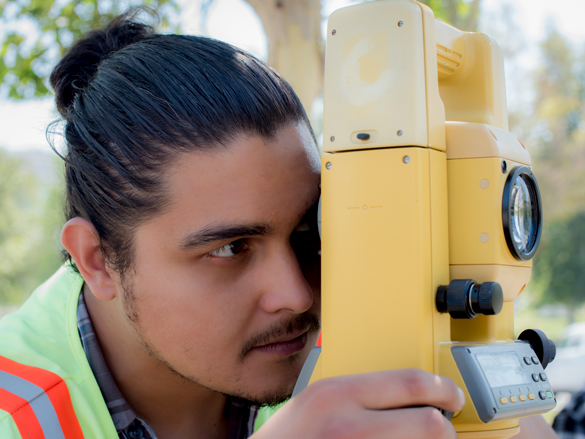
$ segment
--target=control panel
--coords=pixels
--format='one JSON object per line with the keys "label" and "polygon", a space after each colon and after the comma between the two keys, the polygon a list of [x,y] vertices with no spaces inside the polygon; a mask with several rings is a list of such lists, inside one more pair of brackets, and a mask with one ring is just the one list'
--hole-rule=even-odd
{"label": "control panel", "polygon": [[556,400],[547,377],[537,355],[527,341],[517,341],[510,343],[491,345],[471,345],[455,346],[451,348],[451,352],[469,392],[480,419],[486,423],[547,412],[556,406]]}

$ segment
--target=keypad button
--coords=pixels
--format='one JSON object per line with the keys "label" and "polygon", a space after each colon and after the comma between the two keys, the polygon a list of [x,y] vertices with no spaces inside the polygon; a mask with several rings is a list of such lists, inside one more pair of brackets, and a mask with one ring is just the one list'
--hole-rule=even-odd
{"label": "keypad button", "polygon": [[548,399],[553,398],[553,393],[550,391],[546,391],[547,397],[550,398]]}
{"label": "keypad button", "polygon": [[522,402],[526,400],[526,396],[522,394],[520,394],[519,397],[520,401],[522,401]]}
{"label": "keypad button", "polygon": [[529,393],[528,396],[528,397],[530,400],[534,400],[535,399],[535,395],[533,393]]}
{"label": "keypad button", "polygon": [[527,365],[531,365],[532,363],[531,359],[530,357],[526,357],[525,355],[524,360]]}
{"label": "keypad button", "polygon": [[532,360],[533,364],[539,364],[539,362],[538,357],[534,356],[532,356]]}
{"label": "keypad button", "polygon": [[545,391],[539,391],[539,395],[540,399],[545,400],[547,397],[547,395]]}
{"label": "keypad button", "polygon": [[513,403],[517,402],[517,397],[515,396],[511,396],[510,398],[510,402]]}
{"label": "keypad button", "polygon": [[535,373],[532,374],[532,379],[536,382],[540,381],[539,380],[539,375]]}
{"label": "keypad button", "polygon": [[500,403],[503,404],[507,404],[508,400],[506,397],[501,397],[500,399]]}
{"label": "keypad button", "polygon": [[545,373],[540,373],[539,375],[541,380],[544,381],[548,380],[547,379],[547,377]]}

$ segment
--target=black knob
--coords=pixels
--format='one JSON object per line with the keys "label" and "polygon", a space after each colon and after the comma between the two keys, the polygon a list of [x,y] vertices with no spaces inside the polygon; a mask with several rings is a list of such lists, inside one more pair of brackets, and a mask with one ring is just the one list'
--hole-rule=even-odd
{"label": "black knob", "polygon": [[518,340],[527,341],[536,354],[544,370],[548,365],[548,364],[554,360],[556,356],[556,347],[553,341],[547,338],[543,331],[536,329],[526,329],[519,335]]}
{"label": "black knob", "polygon": [[450,282],[449,286],[440,286],[437,291],[436,300],[437,310],[442,313],[449,312],[452,318],[459,319],[470,319],[476,317],[477,314],[492,315],[498,314],[501,310],[503,306],[503,293],[500,285],[495,282],[487,282],[483,284],[477,284],[474,280],[454,280]]}
{"label": "black knob", "polygon": [[486,315],[495,315],[499,314],[503,307],[503,292],[499,283],[495,282],[485,282],[479,287],[478,304],[479,313]]}

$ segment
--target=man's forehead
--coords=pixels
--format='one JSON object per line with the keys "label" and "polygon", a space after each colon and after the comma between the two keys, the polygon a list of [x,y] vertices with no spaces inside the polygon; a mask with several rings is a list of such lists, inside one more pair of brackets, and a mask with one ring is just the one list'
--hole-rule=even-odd
{"label": "man's forehead", "polygon": [[267,229],[273,230],[284,223],[297,224],[318,198],[319,170],[319,156],[308,129],[291,126],[280,131],[274,140],[267,141],[259,136],[242,136],[215,153],[186,153],[169,173],[168,188],[171,204],[165,215],[177,226],[197,230],[225,225],[265,224]]}

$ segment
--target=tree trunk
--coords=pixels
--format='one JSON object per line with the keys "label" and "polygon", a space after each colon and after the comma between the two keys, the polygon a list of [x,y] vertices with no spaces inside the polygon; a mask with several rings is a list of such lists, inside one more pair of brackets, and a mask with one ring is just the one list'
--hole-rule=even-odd
{"label": "tree trunk", "polygon": [[447,0],[446,10],[447,14],[447,18],[450,24],[459,29],[465,31],[477,31],[479,12],[481,0],[473,0],[469,6],[468,13],[464,16],[460,14],[461,0]]}
{"label": "tree trunk", "polygon": [[573,304],[571,304],[566,307],[567,311],[567,321],[568,319],[567,325],[570,325],[574,323],[575,322],[576,314],[576,306]]}
{"label": "tree trunk", "polygon": [[304,106],[306,111],[310,115],[313,102],[320,93],[323,87],[323,71],[324,67],[323,46],[321,31],[321,0],[247,0],[258,15],[263,25],[267,37],[269,52],[267,63],[277,71],[291,84]]}
{"label": "tree trunk", "polygon": [[462,24],[462,30],[471,31],[477,31],[478,26],[478,22],[480,7],[481,0],[474,0],[470,7],[469,13],[465,20]]}

